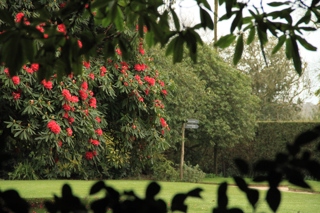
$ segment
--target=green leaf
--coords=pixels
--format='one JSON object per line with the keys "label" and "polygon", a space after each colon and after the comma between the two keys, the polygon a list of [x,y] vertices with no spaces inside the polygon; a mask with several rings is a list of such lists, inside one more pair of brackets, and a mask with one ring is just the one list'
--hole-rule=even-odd
{"label": "green leaf", "polygon": [[183,55],[184,44],[184,40],[183,36],[182,38],[180,37],[176,37],[178,38],[175,43],[173,55],[173,63],[180,62],[182,61]]}
{"label": "green leaf", "polygon": [[201,24],[204,29],[208,28],[212,30],[213,30],[214,26],[212,18],[207,11],[203,9],[200,6],[200,14]]}
{"label": "green leaf", "polygon": [[242,10],[238,10],[240,11],[237,11],[236,16],[233,21],[231,25],[230,32],[230,33],[234,32],[234,31],[237,26],[241,27],[242,23]]}
{"label": "green leaf", "polygon": [[273,7],[277,7],[290,4],[292,2],[288,1],[285,1],[287,2],[276,2],[266,3],[270,6]]}
{"label": "green leaf", "polygon": [[250,30],[247,40],[246,44],[247,42],[247,45],[251,44],[254,40],[256,32],[256,30],[254,26],[250,28]]}
{"label": "green leaf", "polygon": [[122,11],[120,7],[116,5],[114,11],[116,11],[113,18],[114,22],[116,26],[119,31],[123,31],[124,27],[124,17]]}
{"label": "green leaf", "polygon": [[174,23],[176,30],[176,31],[180,31],[180,22],[178,17],[175,11],[171,8],[170,9],[170,10]]}
{"label": "green leaf", "polygon": [[236,37],[236,36],[232,34],[227,34],[229,35],[222,36],[214,45],[214,46],[222,48],[224,48],[228,47],[235,41]]}
{"label": "green leaf", "polygon": [[241,34],[238,38],[235,49],[234,58],[233,56],[233,61],[234,65],[237,65],[242,56],[244,44],[243,39],[243,34]]}
{"label": "green leaf", "polygon": [[29,62],[33,62],[34,61],[35,49],[34,42],[30,39],[22,39],[21,41],[23,52],[23,53],[26,57]]}
{"label": "green leaf", "polygon": [[312,45],[303,38],[297,35],[295,36],[296,38],[303,47],[308,50],[312,51],[316,51],[317,49],[316,47]]}
{"label": "green leaf", "polygon": [[286,48],[285,52],[287,59],[291,59],[292,57],[292,52],[293,48],[292,46],[292,42],[290,38],[287,38],[286,41]]}
{"label": "green leaf", "polygon": [[299,52],[299,50],[295,37],[291,37],[290,39],[292,44],[292,58],[296,72],[300,75],[302,74],[302,65],[301,58]]}
{"label": "green leaf", "polygon": [[286,40],[286,35],[283,35],[278,38],[278,42],[276,46],[273,48],[272,53],[273,54],[277,53],[281,48],[285,42]]}
{"label": "green leaf", "polygon": [[3,21],[3,22],[13,26],[15,25],[14,19],[8,10],[4,9],[1,9],[0,12],[0,20]]}

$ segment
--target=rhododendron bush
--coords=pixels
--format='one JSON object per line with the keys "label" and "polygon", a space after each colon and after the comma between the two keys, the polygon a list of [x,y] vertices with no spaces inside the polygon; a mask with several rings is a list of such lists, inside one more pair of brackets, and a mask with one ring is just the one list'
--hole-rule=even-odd
{"label": "rhododendron bush", "polygon": [[[1,122],[10,133],[11,142],[7,144],[7,149],[17,156],[16,164],[27,162],[31,164],[34,171],[38,178],[55,178],[70,177],[83,178],[114,177],[124,173],[128,175],[143,171],[143,167],[151,161],[154,154],[165,149],[168,145],[165,139],[169,127],[165,119],[163,100],[167,94],[165,83],[157,70],[148,66],[146,62],[151,59],[145,57],[145,51],[140,40],[137,50],[132,52],[132,60],[123,61],[121,49],[116,49],[117,57],[104,61],[97,58],[83,62],[84,67],[83,74],[76,76],[71,73],[60,81],[55,76],[39,81],[37,79],[38,64],[25,64],[17,76],[10,76],[8,68],[1,66],[0,79],[2,109]],[[11,178],[15,178],[12,172]]]}

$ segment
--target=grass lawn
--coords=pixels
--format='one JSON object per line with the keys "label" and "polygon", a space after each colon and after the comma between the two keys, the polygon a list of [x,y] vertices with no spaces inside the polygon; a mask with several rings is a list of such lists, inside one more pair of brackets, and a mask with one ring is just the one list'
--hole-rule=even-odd
{"label": "grass lawn", "polygon": [[[8,181],[0,180],[0,187],[1,191],[9,189],[16,189],[23,198],[52,198],[54,193],[60,197],[62,185],[65,183],[69,183],[73,190],[74,194],[84,198],[88,196],[90,187],[91,187],[95,181],[70,180],[49,180],[27,181]],[[161,191],[157,197],[164,200],[169,204],[175,193],[187,192],[192,189],[199,187],[204,190],[201,194],[203,198],[199,199],[193,198],[186,201],[189,207],[188,212],[195,213],[211,213],[217,202],[217,193],[218,185],[214,184],[203,184],[179,182],[158,182],[161,186]],[[278,212],[283,213],[299,213],[319,212],[320,206],[320,194],[308,194],[287,192],[283,192],[281,205]],[[138,196],[144,197],[144,192],[150,181],[138,180],[107,180],[106,184],[113,187],[122,193],[125,190],[134,190]],[[229,197],[229,207],[240,207],[246,212],[252,212],[252,210],[246,199],[246,197],[237,187],[229,186],[227,193]],[[261,197],[257,212],[271,212],[269,208],[263,200],[265,195],[265,191],[260,191],[260,197]],[[218,184],[227,180],[227,182],[232,183],[232,179],[223,179],[215,178]],[[314,185],[320,186],[320,182],[313,182]]]}

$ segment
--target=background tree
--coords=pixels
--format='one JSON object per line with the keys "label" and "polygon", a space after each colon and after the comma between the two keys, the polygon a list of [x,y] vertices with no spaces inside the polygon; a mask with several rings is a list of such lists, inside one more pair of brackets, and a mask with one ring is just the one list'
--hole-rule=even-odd
{"label": "background tree", "polygon": [[[265,64],[263,56],[260,51],[260,46],[258,40],[256,40],[250,45],[245,47],[245,52],[242,57],[242,60],[237,64],[236,68],[240,70],[251,78],[252,92],[260,98],[260,106],[258,120],[294,120],[299,119],[299,113],[301,110],[303,102],[310,94],[310,81],[306,72],[307,64],[303,62],[302,72],[300,76],[296,75],[296,73],[293,64],[285,58],[284,53],[285,51],[283,47],[276,53],[272,52],[273,46],[277,44],[275,40],[271,40],[264,46],[264,52],[267,59],[267,64]],[[226,50],[220,53],[225,59],[231,62],[233,55],[234,47]]]}
{"label": "background tree", "polygon": [[[249,78],[240,72],[232,68],[228,65],[208,46],[203,46],[198,52],[198,64],[194,64],[189,60],[185,59],[181,63],[174,65],[167,62],[158,50],[153,50],[154,63],[164,72],[168,72],[172,86],[170,95],[166,101],[166,107],[169,118],[171,140],[176,147],[176,151],[173,151],[171,158],[178,162],[181,140],[181,130],[183,122],[190,118],[195,118],[200,120],[199,128],[195,130],[186,130],[186,160],[193,164],[199,164],[201,168],[208,172],[215,172],[215,168],[217,164],[214,159],[218,154],[218,148],[233,146],[233,144],[244,142],[254,136],[255,117],[258,97],[252,95]],[[176,72],[169,72],[174,69]]]}

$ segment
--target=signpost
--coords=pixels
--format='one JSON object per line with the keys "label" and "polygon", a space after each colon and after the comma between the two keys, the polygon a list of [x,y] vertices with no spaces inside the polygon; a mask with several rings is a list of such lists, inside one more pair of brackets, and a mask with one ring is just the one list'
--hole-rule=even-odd
{"label": "signpost", "polygon": [[180,168],[180,178],[182,181],[183,177],[183,173],[184,157],[184,147],[185,133],[185,129],[196,129],[198,128],[199,120],[195,119],[187,119],[187,123],[183,123],[182,130],[182,138],[181,151]]}

